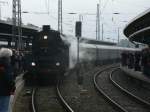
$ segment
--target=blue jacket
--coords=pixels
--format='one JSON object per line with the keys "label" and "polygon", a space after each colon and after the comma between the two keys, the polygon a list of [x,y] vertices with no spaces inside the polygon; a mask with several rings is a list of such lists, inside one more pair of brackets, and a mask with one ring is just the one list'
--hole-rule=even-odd
{"label": "blue jacket", "polygon": [[10,92],[14,92],[15,88],[15,84],[13,78],[12,69],[11,64],[8,58],[0,58],[0,96],[8,96],[12,93]]}

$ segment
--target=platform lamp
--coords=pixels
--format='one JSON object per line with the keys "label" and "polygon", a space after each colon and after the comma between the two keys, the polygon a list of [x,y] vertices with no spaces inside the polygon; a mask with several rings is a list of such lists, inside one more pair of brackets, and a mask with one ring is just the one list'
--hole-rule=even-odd
{"label": "platform lamp", "polygon": [[76,70],[77,74],[77,81],[79,85],[82,85],[83,83],[83,76],[80,75],[80,66],[79,61],[80,63],[79,53],[80,49],[79,48],[79,41],[82,35],[82,22],[80,21],[76,21],[75,30],[75,35],[77,38],[77,72]]}

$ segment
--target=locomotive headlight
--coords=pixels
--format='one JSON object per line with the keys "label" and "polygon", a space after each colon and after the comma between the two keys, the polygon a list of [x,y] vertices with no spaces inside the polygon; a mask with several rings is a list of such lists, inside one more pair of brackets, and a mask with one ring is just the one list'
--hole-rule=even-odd
{"label": "locomotive headlight", "polygon": [[60,66],[60,63],[58,62],[57,61],[56,66]]}
{"label": "locomotive headlight", "polygon": [[35,62],[32,62],[31,64],[32,66],[36,66]]}
{"label": "locomotive headlight", "polygon": [[46,35],[42,38],[44,38],[44,40],[48,39],[48,36]]}

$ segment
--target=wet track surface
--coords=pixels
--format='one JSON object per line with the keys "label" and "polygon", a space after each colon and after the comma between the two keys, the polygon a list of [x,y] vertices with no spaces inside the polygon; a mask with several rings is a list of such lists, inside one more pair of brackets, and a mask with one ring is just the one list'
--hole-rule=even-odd
{"label": "wet track surface", "polygon": [[31,105],[30,107],[31,101],[31,95],[27,95],[26,93],[26,89],[30,89],[28,87],[24,87],[20,93],[19,94],[17,98],[15,103],[13,112],[30,112],[30,111]]}
{"label": "wet track surface", "polygon": [[129,112],[149,112],[149,108],[148,107],[144,105],[139,102],[136,101],[131,97],[125,94],[113,85],[113,84],[110,80],[110,73],[111,73],[113,69],[109,69],[109,70],[102,72],[97,78],[97,82],[100,89],[102,89],[105,94],[111,99],[115,102],[119,104],[124,110],[124,111]]}
{"label": "wet track surface", "polygon": [[[77,84],[77,77],[75,72],[74,72],[64,80],[64,82],[62,86],[63,87],[63,91],[62,93],[64,97],[65,95],[65,99],[75,111],[76,112],[118,112],[111,104],[106,101],[104,97],[99,95],[95,89],[93,82],[93,77],[95,73],[105,67],[98,67],[94,68],[90,67],[86,69],[82,69],[81,73],[84,77],[83,85],[82,87]],[[86,90],[85,91],[85,92],[82,91]]]}
{"label": "wet track surface", "polygon": [[[84,80],[83,81],[83,85],[78,85],[77,80],[76,70],[69,72],[68,73],[61,84],[60,84],[59,88],[62,95],[71,108],[76,112],[117,112],[121,111],[117,108],[107,100],[105,98],[103,95],[98,93],[95,89],[93,81],[93,76],[94,78],[95,74],[103,70],[109,66],[101,66],[97,67],[81,68],[80,74],[82,74]],[[126,111],[127,112],[149,112],[149,107],[140,102],[136,100],[132,97],[123,92],[112,83],[110,79],[110,74],[113,69],[111,68],[99,74],[98,73],[97,82],[98,86],[113,100],[122,106]],[[39,87],[35,95],[35,100],[37,111],[38,112],[66,112],[66,111],[60,102],[56,93],[56,87],[54,86],[51,86],[47,87]],[[149,101],[149,89],[147,89],[145,85],[140,85],[139,87],[138,83],[135,83],[128,77],[120,71],[115,71],[112,76],[113,79],[119,84],[123,87],[127,89],[134,94],[146,100],[147,101]],[[30,112],[31,110],[31,95],[27,95],[25,94],[26,86],[20,94],[16,102],[15,109],[13,112]]]}
{"label": "wet track surface", "polygon": [[[12,112],[66,112],[65,108],[61,105],[63,104],[61,103],[56,91],[56,86],[51,86],[49,87],[40,87],[37,89],[36,89],[34,97],[34,103],[33,103],[32,102],[32,97],[31,93],[27,94],[26,95],[26,90],[30,90],[31,92],[32,88],[26,87],[24,87],[24,88],[18,97],[15,104],[14,111]],[[34,105],[31,105],[34,104],[35,108],[35,111],[33,111],[33,107],[32,106]]]}
{"label": "wet track surface", "polygon": [[121,69],[116,69],[112,75],[112,79],[121,86],[121,87],[127,91],[128,91],[137,97],[138,97],[148,104],[146,105],[149,105],[150,107],[150,84],[144,83],[141,82],[141,81],[133,79],[134,78],[130,77],[123,72],[122,73]]}
{"label": "wet track surface", "polygon": [[62,106],[59,101],[58,97],[56,93],[56,88],[54,87],[42,87],[38,88],[35,94],[35,98],[36,98],[35,100],[36,110],[37,108],[36,112],[51,112],[49,111],[54,112],[65,112],[64,108]]}

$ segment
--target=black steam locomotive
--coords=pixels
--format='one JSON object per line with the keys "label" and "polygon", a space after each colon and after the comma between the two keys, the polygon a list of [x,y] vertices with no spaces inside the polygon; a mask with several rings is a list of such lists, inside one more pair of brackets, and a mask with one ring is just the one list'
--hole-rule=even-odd
{"label": "black steam locomotive", "polygon": [[34,76],[35,78],[38,82],[42,83],[42,81],[55,81],[58,77],[63,75],[66,70],[68,69],[69,63],[69,44],[64,43],[62,40],[58,31],[53,31],[55,30],[50,29],[50,26],[47,25],[43,26],[43,30],[37,33],[33,40],[32,45],[32,61],[31,63],[30,74],[31,72],[33,77],[31,78],[32,80]]}

